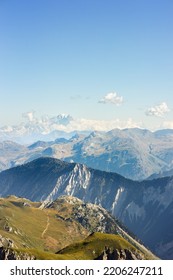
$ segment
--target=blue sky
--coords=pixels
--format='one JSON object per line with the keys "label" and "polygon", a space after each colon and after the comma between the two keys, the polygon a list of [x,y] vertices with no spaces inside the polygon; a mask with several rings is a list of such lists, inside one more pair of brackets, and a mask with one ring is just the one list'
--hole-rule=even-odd
{"label": "blue sky", "polygon": [[0,126],[15,124],[21,121],[22,113],[33,111],[38,117],[44,115],[55,116],[61,113],[71,114],[75,119],[110,120],[118,120],[126,123],[130,118],[132,123],[152,129],[163,127],[173,127],[173,8],[173,0],[164,0],[81,0],[0,0]]}

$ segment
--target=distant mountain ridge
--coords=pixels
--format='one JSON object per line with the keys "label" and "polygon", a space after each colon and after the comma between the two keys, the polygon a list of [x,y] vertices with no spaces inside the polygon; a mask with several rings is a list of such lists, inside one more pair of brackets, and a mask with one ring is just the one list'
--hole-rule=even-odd
{"label": "distant mountain ridge", "polygon": [[63,138],[64,137],[58,138],[54,141],[44,142],[46,141],[38,141],[28,146],[21,146],[12,142],[2,142],[0,145],[0,170],[4,170],[8,168],[28,162],[40,157],[45,156],[57,158],[69,162],[75,162],[85,164],[90,167],[99,170],[118,173],[127,178],[135,180],[143,180],[155,174],[168,172],[173,169],[173,130],[163,130],[152,132],[151,131],[134,128],[135,129],[125,129],[121,130],[117,129],[107,132],[93,132],[88,135],[78,133],[69,139]]}
{"label": "distant mountain ridge", "polygon": [[136,235],[159,256],[166,259],[173,259],[172,249],[173,239],[172,241],[173,231],[173,177],[169,177],[158,179],[138,182],[127,179],[118,174],[105,172],[89,168],[82,164],[62,162],[56,159],[45,157],[47,158],[40,158],[29,163],[4,171],[0,173],[0,195],[4,196],[13,194],[18,196],[25,197],[34,201],[41,201],[46,205],[57,198],[62,195],[70,195],[75,196],[85,201],[100,205],[109,211],[122,222]]}

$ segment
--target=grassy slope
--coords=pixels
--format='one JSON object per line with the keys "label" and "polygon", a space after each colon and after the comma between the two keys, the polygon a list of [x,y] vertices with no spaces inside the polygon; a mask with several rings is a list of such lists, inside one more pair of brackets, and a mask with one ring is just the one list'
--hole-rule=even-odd
{"label": "grassy slope", "polygon": [[[106,247],[107,247],[111,250],[118,249],[116,250],[128,249],[132,252],[135,253],[139,253],[139,252],[136,248],[123,238],[122,237],[118,235],[99,233],[94,233],[82,241],[72,244],[59,251],[57,254],[46,252],[36,249],[23,249],[19,252],[26,253],[31,255],[35,255],[36,259],[44,260],[42,259],[57,260],[92,260],[96,258],[101,255],[105,248]],[[146,258],[147,260],[147,255]]]}
{"label": "grassy slope", "polygon": [[[71,215],[71,207],[68,208],[65,204],[64,215],[62,209],[58,213],[58,209],[39,209],[40,203],[34,203],[22,198],[10,197],[6,199],[0,198],[0,235],[13,240],[15,245],[13,249],[17,254],[26,253],[33,256],[37,259],[82,259],[80,260],[94,259],[100,255],[104,251],[105,247],[109,247],[111,250],[116,249],[129,249],[134,252],[138,250],[122,237],[118,235],[99,233],[95,233],[89,236],[89,232],[77,222],[69,218]],[[151,259],[154,257],[146,255],[145,258]],[[54,253],[58,251],[58,255]]]}
{"label": "grassy slope", "polygon": [[128,249],[133,252],[138,252],[138,250],[121,236],[112,234],[98,233],[98,232],[93,234],[88,237],[83,241],[69,246],[58,252],[59,256],[64,256],[64,258],[76,259],[77,260],[81,259],[86,260],[91,260],[96,258],[101,255],[101,254],[104,250],[106,246],[107,247],[111,250],[113,250],[118,249],[116,250]]}
{"label": "grassy slope", "polygon": [[[81,240],[87,236],[88,232],[79,224],[74,221],[70,222],[56,217],[57,211],[53,210],[45,209],[42,210],[38,208],[39,205],[34,203],[28,202],[32,207],[23,206],[23,202],[27,202],[25,200],[13,197],[9,197],[8,199],[0,199],[0,234],[4,237],[9,238],[13,240],[17,248],[36,248],[39,250],[43,250],[53,252],[55,252],[72,243]],[[8,227],[10,230],[9,232]]]}

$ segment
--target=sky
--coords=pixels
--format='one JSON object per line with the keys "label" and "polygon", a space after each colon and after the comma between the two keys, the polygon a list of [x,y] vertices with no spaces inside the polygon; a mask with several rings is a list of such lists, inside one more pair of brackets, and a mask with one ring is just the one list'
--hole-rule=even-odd
{"label": "sky", "polygon": [[104,126],[109,123],[113,126],[136,126],[153,130],[164,128],[173,128],[173,0],[56,0],[0,0],[0,127],[7,125],[14,125],[22,122],[22,115],[33,113],[39,118],[44,115],[52,117],[62,113],[71,115],[75,119],[96,123]]}

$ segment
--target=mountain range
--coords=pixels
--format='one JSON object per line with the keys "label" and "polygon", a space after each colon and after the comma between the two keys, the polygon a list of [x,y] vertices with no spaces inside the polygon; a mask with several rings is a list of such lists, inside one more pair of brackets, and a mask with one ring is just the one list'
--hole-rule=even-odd
{"label": "mountain range", "polygon": [[12,194],[20,197],[24,197],[33,201],[42,201],[42,208],[50,207],[51,203],[59,197],[63,195],[74,196],[84,201],[96,204],[106,209],[111,212],[113,216],[117,218],[147,246],[157,255],[161,258],[166,259],[173,259],[173,190],[173,177],[165,177],[152,180],[134,181],[115,173],[102,171],[89,168],[83,164],[65,162],[52,158],[47,157],[37,159],[33,161],[1,172],[0,175],[0,196],[4,197]]}
{"label": "mountain range", "polygon": [[15,143],[11,141],[4,141],[0,143],[0,169],[1,171],[11,167],[26,163],[40,157],[46,156],[60,159],[64,161],[82,163],[92,168],[110,172],[115,172],[133,180],[143,180],[149,178],[149,177],[154,178],[166,175],[173,175],[173,130],[161,130],[154,132],[136,128],[131,129],[115,129],[108,132],[98,132],[96,131],[88,134],[86,133],[77,133],[70,138],[58,138],[53,141],[42,141],[40,140],[28,146]]}

